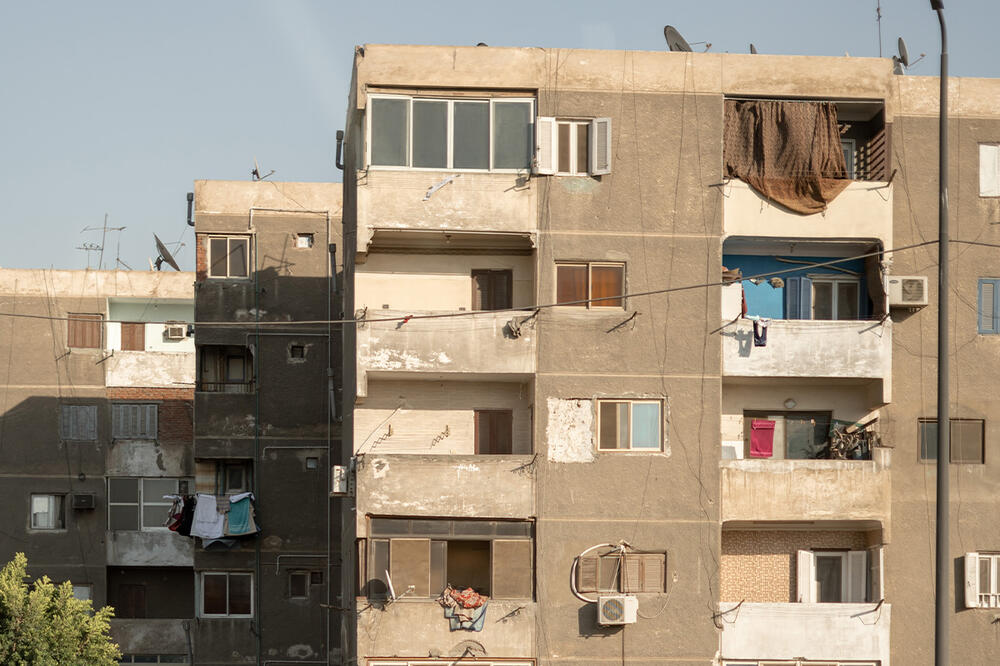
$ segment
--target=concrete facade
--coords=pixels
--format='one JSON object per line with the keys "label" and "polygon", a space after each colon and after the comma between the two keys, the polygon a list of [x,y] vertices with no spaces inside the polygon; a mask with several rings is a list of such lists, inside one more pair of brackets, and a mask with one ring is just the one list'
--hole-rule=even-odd
{"label": "concrete facade", "polygon": [[[182,623],[193,616],[192,543],[161,526],[170,506],[157,496],[139,495],[139,487],[148,482],[150,489],[193,482],[192,429],[194,346],[186,327],[193,320],[192,273],[151,272],[29,270],[0,270],[0,309],[6,313],[0,347],[9,361],[0,381],[5,399],[0,420],[0,466],[6,511],[0,531],[0,560],[8,561],[15,551],[27,552],[31,577],[46,575],[58,582],[69,580],[98,605],[116,606],[111,633],[125,655],[171,655],[192,664]],[[119,421],[119,409],[154,410],[156,424],[132,431]],[[55,514],[36,515],[33,498],[50,497]],[[184,321],[183,336],[168,338],[166,321]],[[131,487],[134,498],[114,496],[116,483]],[[122,326],[132,326],[127,350],[123,350]],[[90,318],[86,323],[71,321],[77,314]],[[186,594],[172,587],[187,582]]]}
{"label": "concrete facade", "polygon": [[[933,466],[919,459],[918,419],[934,417],[934,307],[891,308],[881,287],[884,274],[926,276],[934,303],[935,247],[908,247],[935,238],[937,80],[893,75],[889,60],[567,50],[367,45],[356,50],[346,126],[344,193],[345,268],[349,311],[363,321],[345,329],[345,436],[353,439],[340,462],[355,473],[354,521],[343,523],[344,557],[357,561],[361,579],[342,583],[344,599],[353,595],[358,621],[344,625],[343,646],[362,663],[435,663],[456,655],[550,663],[658,663],[717,664],[797,659],[835,663],[926,663],[932,651]],[[454,109],[470,98],[498,107],[505,98],[532,99],[536,147],[544,119],[611,119],[611,172],[593,176],[541,175],[538,161],[519,170],[386,167],[373,158],[375,100],[396,100],[396,109]],[[723,177],[724,103],[733,98],[835,101],[847,123],[867,123],[883,136],[887,169],[850,184],[821,214],[802,216],[767,201],[743,183]],[[532,594],[517,604],[526,624],[513,623],[492,605],[483,631],[447,633],[435,590],[396,589],[395,601],[372,593],[371,580],[401,569],[390,560],[395,541],[378,527],[404,519],[409,539],[436,541],[427,531],[487,519],[531,522]],[[984,420],[984,464],[953,465],[962,502],[952,507],[956,586],[952,652],[955,663],[986,663],[997,645],[985,636],[988,611],[963,608],[964,551],[992,552],[992,411],[993,337],[977,333],[978,278],[991,278],[989,246],[956,245],[954,417]],[[952,82],[953,238],[993,241],[997,199],[979,197],[978,144],[1000,141],[997,81],[965,80]],[[638,552],[665,553],[662,590],[638,593],[638,620],[622,628],[599,626],[594,604],[576,597],[568,582],[576,556],[595,544],[623,542]],[[724,254],[750,266],[774,257],[789,264],[856,261],[851,270],[825,269],[811,279],[851,276],[861,304],[852,321],[818,321],[781,314],[780,295],[748,281],[720,285]],[[558,307],[557,267],[561,264],[623,265],[624,307]],[[658,405],[658,448],[627,451],[602,449],[602,400]],[[476,409],[511,410],[512,439],[523,441],[520,412],[530,417],[530,447],[508,455],[477,455]],[[796,567],[843,557],[844,598],[804,602],[793,590]],[[510,270],[513,292],[506,312],[473,312],[474,270]],[[754,289],[777,305],[766,346],[754,346],[751,321],[739,319],[743,292]],[[826,459],[832,453],[803,453],[802,443],[859,427],[870,434],[848,460]],[[753,421],[775,421],[775,459],[747,459]],[[418,147],[404,135],[402,159],[406,165]]]}

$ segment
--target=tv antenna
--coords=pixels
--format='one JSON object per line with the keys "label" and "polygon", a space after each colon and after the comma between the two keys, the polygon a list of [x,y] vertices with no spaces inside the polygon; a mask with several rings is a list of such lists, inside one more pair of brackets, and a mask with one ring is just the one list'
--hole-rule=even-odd
{"label": "tv antenna", "polygon": [[750,45],[749,50],[750,54],[756,54],[758,53],[757,49],[753,43],[750,43]]}
{"label": "tv antenna", "polygon": [[263,180],[274,174],[276,172],[273,170],[269,171],[267,174],[261,175],[261,170],[258,161],[254,156],[254,168],[251,172],[252,179],[254,182]]}
{"label": "tv antenna", "polygon": [[151,268],[160,271],[161,269],[162,263],[166,262],[170,266],[177,271],[181,270],[170,252],[159,238],[154,233],[154,238],[158,254],[156,261],[150,260]]}
{"label": "tv antenna", "polygon": [[[93,251],[98,253],[98,263],[97,270],[103,270],[103,257],[106,241],[107,232],[111,231],[119,233],[127,228],[125,226],[119,227],[108,227],[109,214],[105,213],[104,220],[102,227],[95,227],[89,226],[82,229],[80,233],[98,231],[102,232],[101,243],[88,242],[84,242],[76,248],[87,252],[88,259],[87,268],[90,269],[90,255]],[[116,246],[116,268],[119,261],[118,254],[118,249],[120,246],[120,234]]]}
{"label": "tv antenna", "polygon": [[672,26],[668,25],[664,27],[664,36],[670,51],[681,52],[691,52],[692,49],[690,45],[679,32],[677,29]]}

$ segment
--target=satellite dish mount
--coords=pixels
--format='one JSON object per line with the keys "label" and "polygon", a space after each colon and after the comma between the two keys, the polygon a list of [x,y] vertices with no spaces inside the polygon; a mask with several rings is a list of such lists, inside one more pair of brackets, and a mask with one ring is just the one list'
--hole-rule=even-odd
{"label": "satellite dish mount", "polygon": [[163,263],[165,262],[175,270],[179,272],[181,270],[172,255],[159,238],[154,233],[154,238],[156,246],[158,252],[158,256],[154,263],[155,270],[160,271]]}
{"label": "satellite dish mount", "polygon": [[664,36],[670,51],[685,52],[691,52],[692,49],[690,45],[679,32],[677,29],[672,26],[668,25],[664,27]]}

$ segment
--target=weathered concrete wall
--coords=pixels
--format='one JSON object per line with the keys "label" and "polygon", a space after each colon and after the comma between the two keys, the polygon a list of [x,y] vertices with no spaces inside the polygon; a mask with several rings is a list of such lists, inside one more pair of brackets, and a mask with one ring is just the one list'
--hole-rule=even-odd
{"label": "weathered concrete wall", "polygon": [[883,665],[890,664],[890,625],[892,604],[834,604],[789,604],[724,602],[719,605],[723,627],[721,638],[721,655],[723,659],[792,659],[850,661],[855,660],[875,661]]}
{"label": "weathered concrete wall", "polygon": [[181,536],[169,530],[157,531],[108,531],[105,535],[105,543],[107,550],[106,562],[108,566],[146,566],[192,567],[194,562],[194,539]]}
{"label": "weathered concrete wall", "polygon": [[168,619],[111,619],[111,635],[123,654],[188,654],[188,642],[185,624],[193,624],[191,620]]}
{"label": "weathered concrete wall", "polygon": [[106,381],[108,386],[139,386],[162,387],[195,386],[195,360],[193,348],[189,353],[123,351],[118,350],[104,363],[106,370]]}
{"label": "weathered concrete wall", "polygon": [[888,532],[891,515],[891,489],[889,465],[891,449],[880,448],[873,451],[873,461],[800,460],[721,460],[722,506],[722,521],[875,520]]}

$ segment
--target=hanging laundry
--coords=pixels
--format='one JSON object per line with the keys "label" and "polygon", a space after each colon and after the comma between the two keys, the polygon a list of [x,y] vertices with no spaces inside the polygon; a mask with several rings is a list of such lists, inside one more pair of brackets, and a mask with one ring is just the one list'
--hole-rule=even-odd
{"label": "hanging laundry", "polygon": [[194,517],[196,500],[191,495],[184,498],[180,522],[176,532],[181,535],[190,537]]}
{"label": "hanging laundry", "polygon": [[751,423],[750,450],[750,456],[754,458],[771,458],[773,454],[773,442],[775,425],[775,421],[771,420],[753,419]]}
{"label": "hanging laundry", "polygon": [[192,526],[190,532],[191,536],[196,536],[205,539],[213,539],[223,537],[226,514],[219,512],[216,497],[212,495],[199,493],[197,499]]}
{"label": "hanging laundry", "polygon": [[168,527],[172,531],[177,531],[181,525],[183,514],[184,498],[179,495],[165,495],[163,499],[172,499],[172,504],[164,521],[163,525]]}
{"label": "hanging laundry", "polygon": [[241,536],[255,534],[261,530],[254,521],[254,511],[251,492],[230,497],[230,510],[227,515],[225,530],[225,536]]}
{"label": "hanging laundry", "polygon": [[437,600],[445,609],[444,615],[449,621],[450,631],[461,630],[482,631],[485,621],[485,614],[488,603],[488,597],[478,594],[471,588],[460,591],[448,585]]}
{"label": "hanging laundry", "polygon": [[765,347],[767,343],[767,330],[769,323],[769,319],[761,319],[753,321],[753,339],[755,347]]}

